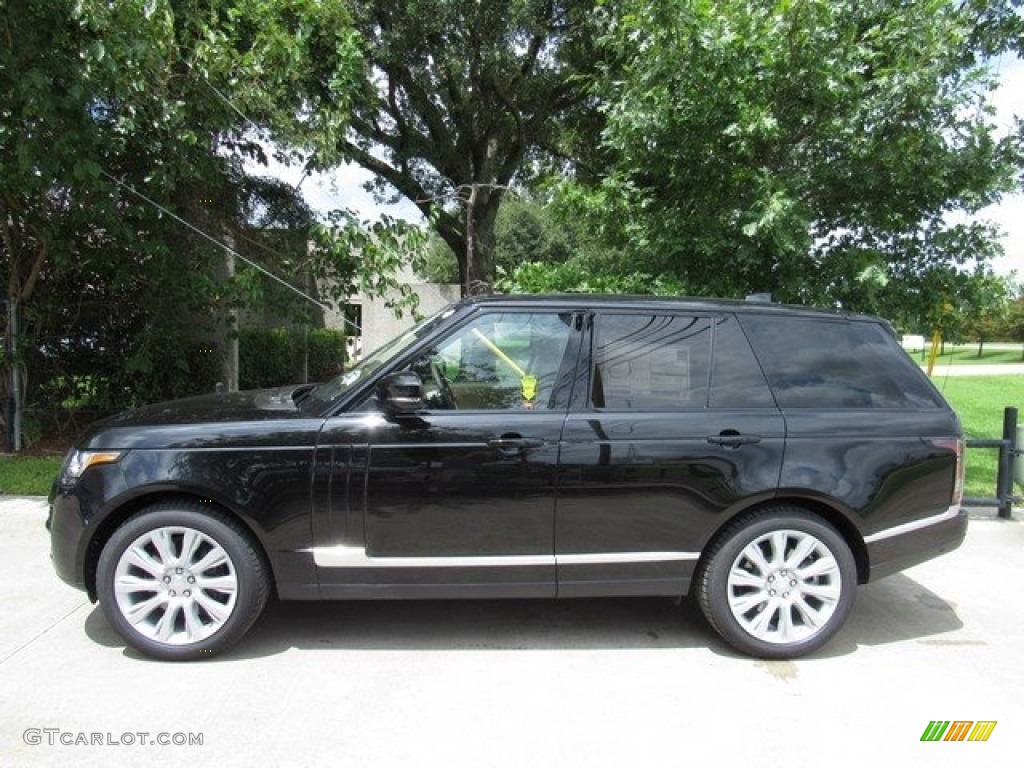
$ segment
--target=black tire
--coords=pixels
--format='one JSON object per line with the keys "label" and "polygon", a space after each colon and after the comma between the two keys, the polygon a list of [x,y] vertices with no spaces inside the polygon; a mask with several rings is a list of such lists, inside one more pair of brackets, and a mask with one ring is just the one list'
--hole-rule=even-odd
{"label": "black tire", "polygon": [[106,618],[128,644],[149,656],[164,660],[187,660],[212,657],[233,646],[250,628],[263,611],[269,596],[268,569],[255,542],[239,523],[215,508],[191,502],[164,502],[142,509],[117,528],[102,550],[97,567],[97,593]]}
{"label": "black tire", "polygon": [[853,604],[857,580],[856,564],[846,541],[829,523],[797,507],[776,506],[743,516],[728,526],[713,543],[696,576],[697,597],[702,610],[712,627],[734,648],[752,656],[770,659],[787,659],[805,655],[823,646],[843,625]]}

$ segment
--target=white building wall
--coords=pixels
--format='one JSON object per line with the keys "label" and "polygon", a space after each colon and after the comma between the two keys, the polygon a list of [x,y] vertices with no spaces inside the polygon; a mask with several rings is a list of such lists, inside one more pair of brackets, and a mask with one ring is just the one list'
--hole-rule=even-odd
{"label": "white building wall", "polygon": [[[388,300],[399,298],[396,293],[380,298],[373,298],[357,294],[350,297],[347,304],[362,306],[362,335],[355,343],[355,350],[358,357],[374,350],[412,326],[415,322],[411,313],[405,310],[401,318],[396,317],[393,309],[387,306]],[[419,297],[418,313],[426,317],[461,298],[460,285],[454,284],[418,283],[409,281],[408,285]],[[341,313],[329,310],[324,312],[326,328],[342,330],[344,324]],[[350,327],[343,330],[351,336],[356,335],[356,330]]]}

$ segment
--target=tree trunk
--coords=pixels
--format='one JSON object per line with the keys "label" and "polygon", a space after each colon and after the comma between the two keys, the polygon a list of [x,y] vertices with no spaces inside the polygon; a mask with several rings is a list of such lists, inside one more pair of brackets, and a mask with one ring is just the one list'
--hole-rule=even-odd
{"label": "tree trunk", "polygon": [[16,215],[15,208],[0,197],[0,245],[6,253],[9,261],[7,278],[6,307],[8,315],[6,336],[4,340],[8,368],[5,385],[9,393],[3,405],[5,426],[10,449],[14,452],[19,452],[23,449],[22,430],[25,382],[23,376],[24,371],[20,353],[22,345],[19,328],[19,316],[21,305],[32,297],[43,267],[49,256],[49,237],[45,231],[37,234],[34,250],[22,247],[27,233],[32,228],[24,222],[18,228],[14,223]]}
{"label": "tree trunk", "polygon": [[502,197],[502,190],[490,184],[475,183],[464,188],[468,190],[463,197],[461,215],[451,215],[446,212],[437,218],[436,231],[452,250],[457,260],[459,281],[462,297],[493,293],[494,269],[494,253],[496,242],[496,220]]}
{"label": "tree trunk", "polygon": [[494,254],[496,239],[496,218],[501,199],[501,190],[486,187],[485,185],[473,184],[465,203],[466,214],[465,241],[460,260],[460,275],[463,296],[484,295],[493,293],[494,269]]}

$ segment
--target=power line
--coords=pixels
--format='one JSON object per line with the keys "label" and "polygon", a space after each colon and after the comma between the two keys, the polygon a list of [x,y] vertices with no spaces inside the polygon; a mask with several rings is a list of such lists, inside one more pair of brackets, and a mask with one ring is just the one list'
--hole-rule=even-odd
{"label": "power line", "polygon": [[101,174],[108,178],[117,185],[129,191],[141,199],[213,244],[227,252],[288,289],[316,305],[323,310],[330,311],[331,308],[271,272],[256,262],[246,257],[226,244],[210,235],[164,206],[153,200],[127,183],[120,180],[105,171],[101,170]]}
{"label": "power line", "polygon": [[[261,131],[260,127],[241,110],[235,103],[235,102],[218,89],[211,83],[206,75],[202,73],[196,73],[190,62],[188,65],[192,72],[199,75],[207,86],[212,91],[231,109],[244,120],[243,121],[253,128],[256,133],[258,138]],[[293,188],[293,192],[297,193],[303,183],[310,173],[310,160],[304,163],[304,170],[302,175]],[[339,202],[332,197],[331,199],[336,203]]]}

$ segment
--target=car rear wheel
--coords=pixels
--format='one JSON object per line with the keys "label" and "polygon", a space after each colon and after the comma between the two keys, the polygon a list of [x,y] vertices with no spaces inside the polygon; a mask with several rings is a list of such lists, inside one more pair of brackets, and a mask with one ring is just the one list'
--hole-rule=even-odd
{"label": "car rear wheel", "polygon": [[130,518],[115,531],[102,550],[97,567],[97,592],[107,619],[128,644],[150,656],[170,660],[185,660],[212,656],[223,651],[239,640],[259,617],[268,599],[269,585],[265,564],[250,535],[228,516],[216,510],[189,503],[170,503],[148,507]]}
{"label": "car rear wheel", "polygon": [[731,525],[715,542],[697,576],[697,595],[704,615],[724,639],[737,650],[759,657],[778,659],[799,657],[821,647],[840,629],[852,607],[857,579],[854,557],[841,535],[828,523],[798,508],[776,507],[743,517]]}

